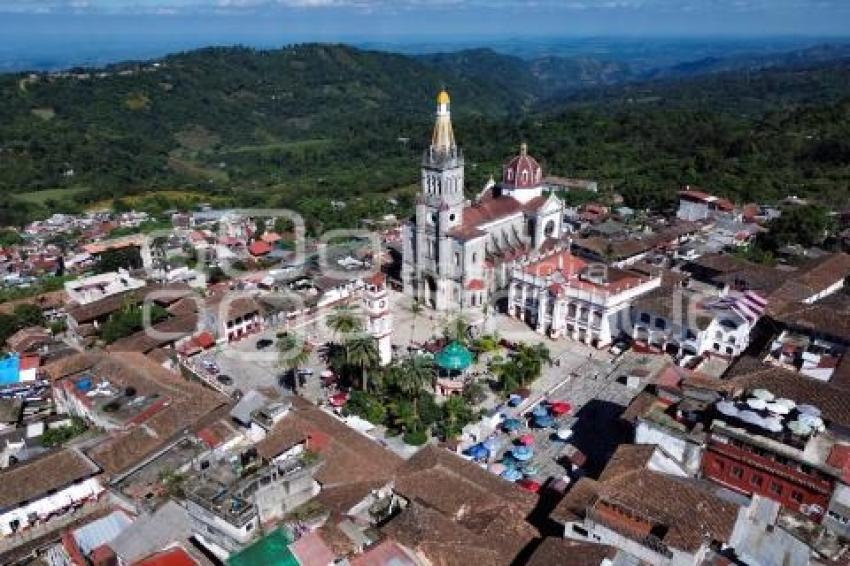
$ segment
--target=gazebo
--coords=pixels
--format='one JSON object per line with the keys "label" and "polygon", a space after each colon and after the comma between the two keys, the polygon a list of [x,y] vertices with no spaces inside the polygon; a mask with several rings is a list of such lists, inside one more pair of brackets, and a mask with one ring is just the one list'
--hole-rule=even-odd
{"label": "gazebo", "polygon": [[471,366],[473,359],[472,353],[463,345],[459,342],[453,341],[436,354],[434,359],[439,370],[439,375],[437,381],[437,389],[439,394],[444,396],[456,393],[461,393],[463,389],[464,383],[462,378],[467,369]]}

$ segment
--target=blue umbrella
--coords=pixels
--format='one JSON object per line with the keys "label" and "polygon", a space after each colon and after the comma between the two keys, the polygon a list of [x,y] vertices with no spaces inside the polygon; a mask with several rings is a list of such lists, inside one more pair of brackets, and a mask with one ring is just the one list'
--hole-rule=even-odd
{"label": "blue umbrella", "polygon": [[546,428],[552,426],[555,422],[553,418],[548,415],[543,416],[535,416],[535,423],[538,427],[542,428]]}
{"label": "blue umbrella", "polygon": [[536,476],[539,472],[537,466],[532,463],[528,463],[522,467],[522,472],[527,476]]}
{"label": "blue umbrella", "polygon": [[506,453],[503,457],[501,463],[506,467],[510,468],[514,468],[518,466],[519,462],[511,453]]}
{"label": "blue umbrella", "polygon": [[522,478],[523,474],[517,470],[513,468],[508,468],[500,475],[505,479],[509,481],[516,481]]}
{"label": "blue umbrella", "polygon": [[514,418],[510,418],[505,420],[502,424],[503,429],[509,432],[517,430],[522,426],[522,422]]}
{"label": "blue umbrella", "polygon": [[537,417],[541,417],[548,416],[549,412],[547,408],[541,404],[539,404],[534,407],[532,412],[533,416]]}
{"label": "blue umbrella", "polygon": [[521,403],[523,399],[521,395],[515,394],[510,394],[508,404],[513,407],[517,406]]}
{"label": "blue umbrella", "polygon": [[533,451],[531,447],[527,446],[518,446],[512,450],[513,457],[518,460],[522,462],[530,460],[533,456]]}
{"label": "blue umbrella", "polygon": [[477,460],[482,459],[488,457],[489,453],[488,449],[481,444],[476,444],[468,449],[468,454],[473,458]]}

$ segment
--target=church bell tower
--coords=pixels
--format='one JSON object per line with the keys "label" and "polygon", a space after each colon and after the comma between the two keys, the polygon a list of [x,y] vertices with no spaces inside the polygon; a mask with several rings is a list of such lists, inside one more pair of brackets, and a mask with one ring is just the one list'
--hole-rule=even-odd
{"label": "church bell tower", "polygon": [[461,269],[453,259],[454,253],[450,232],[461,225],[465,201],[464,192],[464,162],[462,153],[457,146],[452,127],[450,111],[450,97],[445,90],[438,94],[434,128],[431,143],[424,153],[421,168],[421,186],[416,208],[415,248],[416,262],[417,297],[433,308],[443,310],[450,308],[453,295],[452,278],[458,275],[455,271]]}

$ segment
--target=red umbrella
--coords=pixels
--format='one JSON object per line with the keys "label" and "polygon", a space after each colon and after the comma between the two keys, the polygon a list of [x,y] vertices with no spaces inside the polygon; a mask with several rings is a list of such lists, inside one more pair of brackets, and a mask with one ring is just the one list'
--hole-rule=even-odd
{"label": "red umbrella", "polygon": [[347,393],[338,393],[331,396],[330,399],[330,403],[335,407],[341,407],[345,405],[348,399]]}
{"label": "red umbrella", "polygon": [[521,480],[517,482],[520,487],[525,490],[530,492],[535,493],[539,492],[541,488],[541,484],[535,481],[526,478]]}
{"label": "red umbrella", "polygon": [[572,406],[566,402],[553,402],[550,407],[551,412],[556,416],[564,415],[568,413],[572,410]]}
{"label": "red umbrella", "polygon": [[523,435],[519,437],[518,442],[526,446],[528,446],[533,445],[535,441],[533,436],[530,434],[523,434]]}

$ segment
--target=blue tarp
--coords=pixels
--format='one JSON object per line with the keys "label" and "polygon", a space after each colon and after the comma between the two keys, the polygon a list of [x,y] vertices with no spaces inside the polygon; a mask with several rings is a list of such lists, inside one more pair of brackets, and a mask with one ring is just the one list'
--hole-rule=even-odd
{"label": "blue tarp", "polygon": [[19,358],[15,353],[0,360],[0,385],[7,385],[17,383],[19,382],[20,366],[20,362]]}

